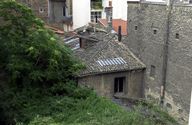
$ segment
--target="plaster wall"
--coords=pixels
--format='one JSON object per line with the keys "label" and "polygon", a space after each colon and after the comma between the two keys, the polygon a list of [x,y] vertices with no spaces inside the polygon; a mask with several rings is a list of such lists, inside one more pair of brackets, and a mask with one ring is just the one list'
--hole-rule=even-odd
{"label": "plaster wall", "polygon": [[90,0],[73,0],[73,8],[72,6],[73,10],[72,9],[73,17],[73,29],[75,29],[86,25],[90,22],[90,18],[91,8]]}
{"label": "plaster wall", "polygon": [[[129,0],[112,0],[113,14],[113,19],[122,19],[126,21],[127,19],[127,1]],[[102,18],[106,18],[105,10],[106,9],[104,8],[109,6],[109,0],[103,0],[102,3],[103,3],[103,7]]]}

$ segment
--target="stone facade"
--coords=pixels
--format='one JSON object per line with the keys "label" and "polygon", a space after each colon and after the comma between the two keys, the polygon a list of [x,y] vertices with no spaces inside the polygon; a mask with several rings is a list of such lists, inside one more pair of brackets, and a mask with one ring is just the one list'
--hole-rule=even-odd
{"label": "stone facade", "polygon": [[66,32],[72,31],[76,29],[84,26],[89,24],[91,16],[91,6],[90,0],[17,0],[17,1],[25,4],[31,8],[37,16],[44,20],[46,23],[47,24],[51,26],[65,31]]}
{"label": "stone facade", "polygon": [[106,32],[101,29],[92,27],[86,27],[80,28],[77,32],[79,33],[78,37],[80,37],[79,44],[74,41],[66,42],[68,45],[71,44],[81,45],[79,46],[81,47],[73,49],[76,57],[81,60],[86,67],[78,74],[78,81],[77,79],[79,85],[84,85],[94,89],[98,95],[104,96],[112,99],[116,98],[121,99],[122,103],[126,104],[126,100],[131,99],[139,99],[144,97],[144,78],[145,70],[146,66],[136,57],[122,41],[118,41],[118,38],[116,34]]}
{"label": "stone facade", "polygon": [[125,77],[125,81],[123,87],[123,93],[119,94],[121,95],[115,95],[119,98],[131,98],[136,99],[145,97],[144,96],[144,86],[143,82],[144,76],[144,70],[134,70],[134,71],[116,72],[112,73],[100,74],[92,75],[81,77],[78,78],[78,84],[80,85],[84,85],[94,89],[98,95],[103,96],[110,98],[114,98],[115,94],[114,89],[114,84],[115,78],[124,77]]}
{"label": "stone facade", "polygon": [[32,10],[35,14],[35,15],[39,17],[45,21],[48,21],[48,14],[49,16],[48,12],[49,12],[48,8],[48,4],[49,0],[17,0],[17,1],[22,3],[26,5],[32,9]]}
{"label": "stone facade", "polygon": [[[192,86],[192,36],[191,37],[192,31],[192,7],[188,5],[173,5],[170,16],[170,20],[168,23],[168,7],[164,4],[157,3],[135,2],[128,2],[128,41],[124,43],[126,43],[132,51],[140,59],[145,63],[147,67],[146,74],[146,85],[147,83],[146,92],[146,97],[151,97],[159,100],[160,95],[163,76],[163,70],[164,55],[166,54],[164,49],[167,36],[168,36],[168,53],[166,81],[165,92],[165,101],[164,105],[166,106],[168,111],[173,115],[178,117],[180,122],[184,122],[188,120],[189,109],[190,101],[190,94]],[[166,33],[169,29],[169,35]],[[167,29],[167,25],[169,28]]]}
{"label": "stone facade", "polygon": [[[72,21],[72,18],[69,18],[70,17],[72,17],[72,1],[70,0],[50,0],[49,4],[50,8],[50,14],[49,18],[50,22],[60,23],[64,21]],[[63,7],[65,7],[65,15],[64,17],[63,11]],[[68,20],[66,19],[68,18]]]}

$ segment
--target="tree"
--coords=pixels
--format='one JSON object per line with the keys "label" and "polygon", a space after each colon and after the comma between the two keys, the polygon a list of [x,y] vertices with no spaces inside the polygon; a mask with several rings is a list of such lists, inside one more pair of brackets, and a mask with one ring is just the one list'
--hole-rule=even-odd
{"label": "tree", "polygon": [[16,2],[12,1],[0,1],[0,18],[1,22],[0,29],[0,60],[1,70],[7,73],[9,79],[10,79],[9,83],[13,83],[17,86],[22,87],[26,85],[51,85],[62,82],[64,83],[68,80],[72,78],[75,73],[79,70],[81,66],[72,56],[70,49],[65,46],[61,43],[59,43],[59,39],[56,38],[52,32],[44,28],[44,24],[42,20],[36,18],[30,9]]}
{"label": "tree", "polygon": [[[36,18],[30,9],[14,1],[8,0],[1,0],[0,3],[0,101],[0,124],[16,124],[16,118],[18,117],[22,118],[22,109],[28,108],[28,102],[34,98],[38,98],[44,94],[44,95],[51,90],[55,94],[68,94],[69,83],[74,83],[71,80],[81,68],[82,66],[72,55],[71,50],[64,45],[53,33],[44,27],[44,23],[41,19]],[[3,73],[3,80],[2,82],[1,75]],[[48,93],[49,95],[53,93]]]}

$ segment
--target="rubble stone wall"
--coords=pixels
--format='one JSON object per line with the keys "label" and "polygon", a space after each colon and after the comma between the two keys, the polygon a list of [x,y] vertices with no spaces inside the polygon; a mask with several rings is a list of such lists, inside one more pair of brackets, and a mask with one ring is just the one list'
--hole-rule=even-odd
{"label": "rubble stone wall", "polygon": [[[145,63],[147,67],[145,80],[146,82],[146,98],[152,98],[155,100],[159,100],[160,96],[160,89],[162,84],[163,70],[163,64],[164,46],[167,34],[167,18],[168,10],[166,4],[154,3],[140,3],[128,2],[128,39],[126,43],[133,52],[139,58]],[[169,34],[168,41],[169,39],[168,50],[168,58],[166,87],[165,100],[164,104],[167,110],[173,115],[178,117],[179,121],[185,123],[188,119],[190,100],[190,94],[192,86],[192,6],[184,5],[174,5],[172,9],[170,18],[169,27]],[[151,72],[153,66],[155,74],[152,77]]]}

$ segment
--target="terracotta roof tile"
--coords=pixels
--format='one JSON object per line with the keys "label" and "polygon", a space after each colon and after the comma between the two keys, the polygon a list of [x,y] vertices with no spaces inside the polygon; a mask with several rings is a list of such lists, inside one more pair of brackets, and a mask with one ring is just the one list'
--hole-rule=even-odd
{"label": "terracotta roof tile", "polygon": [[[121,26],[122,28],[122,35],[127,35],[127,21],[125,21],[121,19],[114,19],[112,20],[113,28],[117,33],[118,31],[118,27]],[[100,19],[98,20],[100,24],[106,27],[107,27],[107,23],[106,19]]]}

